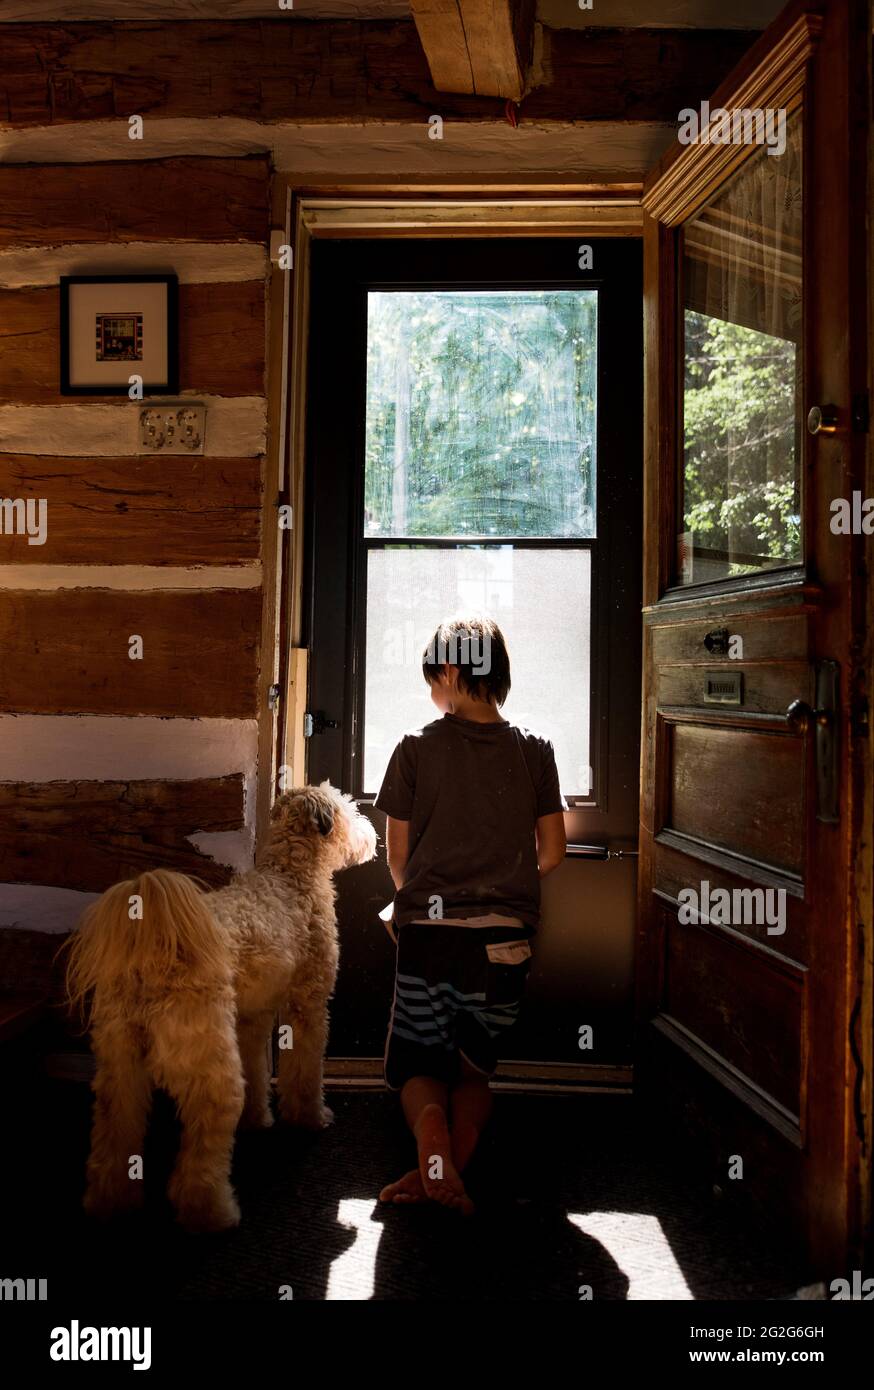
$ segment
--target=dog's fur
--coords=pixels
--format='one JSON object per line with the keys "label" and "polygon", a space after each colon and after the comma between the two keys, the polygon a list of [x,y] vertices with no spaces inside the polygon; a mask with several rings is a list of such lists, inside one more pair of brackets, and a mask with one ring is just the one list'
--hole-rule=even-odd
{"label": "dog's fur", "polygon": [[[84,1206],[91,1214],[103,1217],[141,1204],[143,1183],[128,1176],[133,1155],[141,1155],[154,1087],[162,1088],[174,1099],[182,1124],[181,1147],[168,1191],[180,1221],[187,1229],[216,1231],[238,1224],[240,1213],[229,1175],[237,1123],[257,1128],[272,1124],[267,1055],[275,1014],[292,1027],[291,1048],[281,1048],[278,1081],[280,1116],[289,1123],[320,1129],[333,1118],[323,1103],[322,1069],[327,1030],[327,1004],[334,987],[338,957],[333,873],[346,866],[374,858],[376,833],[347,798],[326,783],[284,793],[273,806],[268,842],[257,869],[235,877],[229,885],[207,895],[191,877],[159,869],[113,886],[85,912],[79,930],[70,938],[67,989],[71,1004],[88,1009],[96,1064],[94,1116]],[[141,921],[129,900],[142,899]]]}

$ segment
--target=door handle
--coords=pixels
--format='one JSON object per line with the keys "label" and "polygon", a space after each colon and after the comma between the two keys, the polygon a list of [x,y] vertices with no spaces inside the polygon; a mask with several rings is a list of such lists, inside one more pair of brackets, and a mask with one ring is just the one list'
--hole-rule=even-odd
{"label": "door handle", "polygon": [[833,405],[824,405],[822,406],[812,406],[808,413],[807,420],[807,428],[810,435],[825,434],[833,434],[838,432],[838,408]]}
{"label": "door handle", "polygon": [[786,713],[786,719],[793,731],[800,733],[806,733],[812,723],[818,727],[828,727],[833,719],[833,711],[826,709],[812,709],[806,701],[798,699],[792,702],[788,707]]}
{"label": "door handle", "polygon": [[593,860],[603,862],[613,859],[638,858],[640,853],[636,850],[624,849],[616,849],[603,845],[590,845],[578,843],[568,843],[566,849],[566,857]]}
{"label": "door handle", "polygon": [[839,730],[837,720],[839,697],[839,664],[829,659],[817,663],[815,669],[816,699],[814,709],[804,700],[795,700],[787,707],[786,720],[793,732],[806,734],[813,727],[815,739],[817,820],[826,823],[836,823],[839,819]]}

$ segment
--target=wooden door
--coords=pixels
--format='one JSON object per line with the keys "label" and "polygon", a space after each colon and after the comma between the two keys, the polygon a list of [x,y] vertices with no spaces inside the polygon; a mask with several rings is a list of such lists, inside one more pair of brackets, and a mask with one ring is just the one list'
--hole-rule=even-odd
{"label": "wooden door", "polygon": [[[853,852],[861,831],[853,773],[870,754],[857,659],[868,536],[842,530],[839,516],[863,487],[866,440],[866,250],[865,187],[869,37],[867,5],[853,0],[789,5],[712,98],[705,137],[673,148],[651,174],[644,193],[646,342],[644,690],[636,1081],[661,1118],[677,1118],[708,1178],[730,1199],[753,1198],[796,1240],[820,1278],[846,1277],[859,1264],[867,1186],[860,1159],[870,1141],[860,1097],[870,1042],[860,1036],[862,955],[871,949],[853,918]],[[739,122],[740,142],[729,144],[722,112],[775,112],[771,125]]]}

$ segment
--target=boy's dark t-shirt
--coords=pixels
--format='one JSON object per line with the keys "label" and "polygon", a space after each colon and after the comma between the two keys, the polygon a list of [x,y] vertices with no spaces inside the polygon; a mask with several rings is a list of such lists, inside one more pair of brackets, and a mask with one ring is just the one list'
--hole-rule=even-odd
{"label": "boy's dark t-shirt", "polygon": [[540,916],[540,888],[534,831],[537,818],[567,809],[560,788],[551,741],[511,723],[478,723],[449,714],[403,736],[392,754],[375,806],[395,819],[410,821],[409,855],[402,887],[395,896],[394,915],[397,926],[428,916],[434,895],[442,899],[441,918],[496,912],[517,917],[534,929]]}

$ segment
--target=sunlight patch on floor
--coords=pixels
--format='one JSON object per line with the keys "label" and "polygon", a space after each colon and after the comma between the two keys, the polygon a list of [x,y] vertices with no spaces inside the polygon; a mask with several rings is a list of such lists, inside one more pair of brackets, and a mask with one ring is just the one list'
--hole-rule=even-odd
{"label": "sunlight patch on floor", "polygon": [[338,1207],[338,1224],[355,1233],[355,1239],[349,1247],[331,1263],[325,1300],[363,1301],[373,1298],[378,1247],[383,1227],[371,1220],[374,1206],[372,1199],[342,1199]]}
{"label": "sunlight patch on floor", "polygon": [[[609,1212],[568,1213],[568,1221],[586,1235],[599,1242],[629,1281],[627,1300],[694,1300],[694,1295],[688,1287],[657,1217],[635,1213]],[[598,1289],[592,1288],[593,1298],[598,1299]]]}

